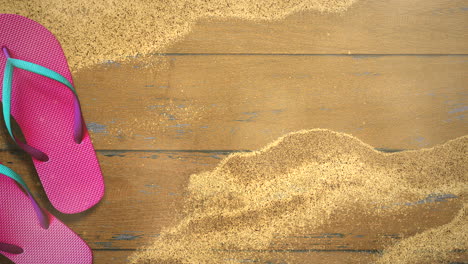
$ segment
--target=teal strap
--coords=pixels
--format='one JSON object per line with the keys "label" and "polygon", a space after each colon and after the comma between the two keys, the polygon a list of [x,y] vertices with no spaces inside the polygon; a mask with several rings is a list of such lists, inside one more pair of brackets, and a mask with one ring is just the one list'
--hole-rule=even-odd
{"label": "teal strap", "polygon": [[21,185],[21,186],[26,192],[30,193],[30,191],[23,179],[15,172],[11,169],[10,168],[5,166],[2,164],[0,164],[0,174],[2,174],[14,180]]}
{"label": "teal strap", "polygon": [[35,199],[34,198],[31,192],[24,181],[23,180],[18,174],[11,169],[1,164],[0,165],[0,175],[2,174],[12,179],[18,183],[26,193],[28,196],[32,204],[34,210],[38,218],[40,226],[46,229],[49,227],[49,220],[47,215],[39,205]]}
{"label": "teal strap", "polygon": [[69,88],[74,94],[77,99],[76,92],[72,84],[64,77],[58,73],[52,70],[37,64],[30,62],[22,60],[12,58],[8,58],[5,66],[3,82],[2,100],[3,102],[3,114],[6,126],[9,133],[12,138],[16,141],[11,128],[11,95],[12,85],[13,71],[14,67],[29,71],[46,77],[57,81],[63,84]]}

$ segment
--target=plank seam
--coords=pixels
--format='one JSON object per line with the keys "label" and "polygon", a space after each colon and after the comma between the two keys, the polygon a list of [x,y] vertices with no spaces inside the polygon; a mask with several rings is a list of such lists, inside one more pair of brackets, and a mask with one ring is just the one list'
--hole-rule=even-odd
{"label": "plank seam", "polygon": [[[330,54],[325,54],[303,53],[151,53],[146,56],[332,56],[355,57],[375,57],[388,56],[386,57],[395,56],[423,56],[434,57],[443,56],[447,57],[454,56],[468,56],[468,54],[459,53],[455,54],[436,53],[432,53],[410,54],[365,54],[346,54],[342,53]],[[144,55],[135,56],[135,57],[144,56]]]}

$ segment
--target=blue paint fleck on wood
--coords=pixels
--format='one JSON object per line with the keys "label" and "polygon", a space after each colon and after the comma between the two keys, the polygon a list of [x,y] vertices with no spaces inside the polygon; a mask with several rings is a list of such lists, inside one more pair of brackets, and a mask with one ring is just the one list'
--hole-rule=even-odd
{"label": "blue paint fleck on wood", "polygon": [[106,128],[108,126],[100,124],[95,122],[91,122],[86,124],[89,131],[93,132],[94,133],[106,133],[108,132]]}
{"label": "blue paint fleck on wood", "polygon": [[456,108],[449,111],[448,113],[453,114],[451,113],[456,113],[468,111],[468,106],[464,106],[462,107]]}
{"label": "blue paint fleck on wood", "polygon": [[118,234],[112,237],[113,240],[124,240],[129,241],[137,239],[141,237],[142,237],[142,235],[138,235],[124,234]]}
{"label": "blue paint fleck on wood", "polygon": [[112,242],[95,242],[93,243],[99,246],[101,246],[107,249],[120,249],[120,247],[116,247],[112,245]]}

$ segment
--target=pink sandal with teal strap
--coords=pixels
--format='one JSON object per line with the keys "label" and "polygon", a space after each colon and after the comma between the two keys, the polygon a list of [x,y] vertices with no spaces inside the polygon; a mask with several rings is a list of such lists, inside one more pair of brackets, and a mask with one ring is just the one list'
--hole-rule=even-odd
{"label": "pink sandal with teal strap", "polygon": [[[0,76],[3,76],[2,91],[3,114],[8,131],[13,140],[24,150],[32,156],[35,167],[45,191],[52,205],[58,210],[64,213],[78,213],[88,209],[100,201],[104,193],[104,183],[100,167],[90,138],[82,117],[79,101],[73,85],[72,77],[65,56],[59,43],[52,33],[36,22],[22,16],[9,14],[0,14]],[[11,116],[13,116],[21,129],[27,143],[21,141],[13,134],[11,126]]]}
{"label": "pink sandal with teal strap", "polygon": [[9,168],[0,164],[0,254],[2,254],[17,264],[61,264],[65,263],[70,264],[92,264],[92,251],[80,237],[51,214],[40,208],[26,185],[19,175]]}

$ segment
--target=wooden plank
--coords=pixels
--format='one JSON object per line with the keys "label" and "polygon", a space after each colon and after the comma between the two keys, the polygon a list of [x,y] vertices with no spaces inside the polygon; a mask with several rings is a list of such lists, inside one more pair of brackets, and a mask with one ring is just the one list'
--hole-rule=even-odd
{"label": "wooden plank", "polygon": [[435,54],[443,53],[458,54],[468,52],[467,16],[468,8],[465,0],[408,0],[361,0],[354,4],[347,12],[340,14],[323,14],[311,11],[294,14],[283,20],[268,22],[256,22],[228,19],[223,20],[215,19],[206,19],[197,23],[192,32],[171,48],[168,52],[187,53],[247,53],[322,54]]}
{"label": "wooden plank", "polygon": [[[33,192],[46,207],[85,239],[93,249],[117,250],[122,249],[134,249],[149,243],[164,229],[177,223],[183,216],[181,209],[190,175],[213,168],[225,154],[221,153],[181,152],[99,152],[99,157],[105,177],[107,191],[103,200],[99,205],[88,211],[77,215],[63,215],[52,209],[45,196],[38,182],[30,162],[26,156],[4,151],[0,153],[0,160],[23,175]],[[359,209],[334,214],[330,223],[314,230],[300,230],[286,237],[277,236],[274,241],[276,246],[272,247],[273,251],[284,250],[303,252],[318,250],[381,250],[387,245],[394,243],[400,239],[449,222],[457,213],[462,203],[461,199],[453,198],[421,203],[415,203],[391,218],[378,216],[370,216]]]}
{"label": "wooden plank", "polygon": [[[285,263],[280,261],[284,259],[286,254],[289,259],[295,262],[287,262],[290,263],[337,264],[368,263],[374,258],[376,254],[364,252],[303,252],[297,253],[291,252],[289,253],[275,253],[265,254],[259,259],[255,260],[243,259],[239,259],[238,263],[252,262],[267,263]],[[94,251],[94,264],[104,264],[127,263],[129,258],[135,251]],[[177,264],[175,263],[165,263],[166,264]],[[225,263],[233,263],[232,261]]]}
{"label": "wooden plank", "polygon": [[[261,259],[255,260],[255,262],[266,263],[285,263],[280,261],[285,258],[285,254],[294,256],[287,256],[295,262],[288,262],[291,263],[299,263],[336,264],[367,263],[375,257],[375,254],[363,252],[315,252],[293,253],[284,253],[264,254]],[[105,264],[126,263],[128,259],[134,252],[132,251],[94,251],[94,264]],[[237,263],[254,262],[254,260],[242,259],[239,259]],[[164,263],[167,264],[173,264],[171,263]]]}
{"label": "wooden plank", "polygon": [[[157,72],[141,66],[112,64],[82,71],[75,78],[87,122],[97,149],[125,149],[140,150],[163,149],[257,149],[286,133],[302,129],[323,128],[349,133],[374,146],[384,148],[415,149],[432,146],[468,133],[465,116],[468,99],[466,91],[468,64],[468,56],[174,56],[162,57],[169,65],[168,69]],[[2,146],[8,137],[1,137]]]}
{"label": "wooden plank", "polygon": [[[277,252],[268,254],[264,254],[255,261],[262,263],[284,263],[280,261],[287,258],[293,263],[336,264],[348,264],[371,263],[371,261],[378,257],[378,254],[370,252],[353,252],[336,251],[332,252]],[[129,263],[128,259],[136,252],[132,250],[93,250],[93,264],[117,264]],[[463,260],[463,256],[459,253],[454,252],[452,263]],[[13,263],[1,255],[0,256],[0,264],[11,264]],[[245,259],[243,260],[239,260],[239,263],[250,261]],[[172,263],[164,263],[168,264]]]}
{"label": "wooden plank", "polygon": [[96,264],[121,264],[128,263],[128,258],[135,252],[133,251],[108,251],[97,250],[93,251],[93,263]]}
{"label": "wooden plank", "polygon": [[[262,254],[255,259],[239,259],[237,263],[248,263],[252,262],[257,263],[296,263],[298,264],[303,263],[326,264],[351,264],[372,263],[375,259],[379,257],[379,254],[371,252],[352,252],[337,251],[333,252],[275,252]],[[127,263],[129,258],[135,251],[99,251],[94,251],[94,264],[106,264]],[[463,253],[458,252],[454,252],[450,255],[451,259],[449,263],[463,263],[467,260]],[[179,264],[177,263],[163,263],[166,264]],[[230,262],[226,261],[225,263],[234,263]]]}
{"label": "wooden plank", "polygon": [[[265,254],[255,261],[262,263],[284,263],[280,261],[287,257],[293,263],[339,264],[348,264],[371,263],[378,255],[374,253],[366,252],[347,252],[340,251],[336,252],[296,252]],[[104,250],[95,250],[93,253],[93,264],[113,264],[120,263],[118,264],[129,263],[128,258],[132,256],[136,251]],[[463,260],[463,256],[459,253],[454,253],[452,263],[456,263],[458,261]],[[1,255],[0,256],[0,263],[3,264],[14,264]],[[248,260],[239,260],[239,263],[248,262]],[[164,263],[168,264],[172,263]]]}

